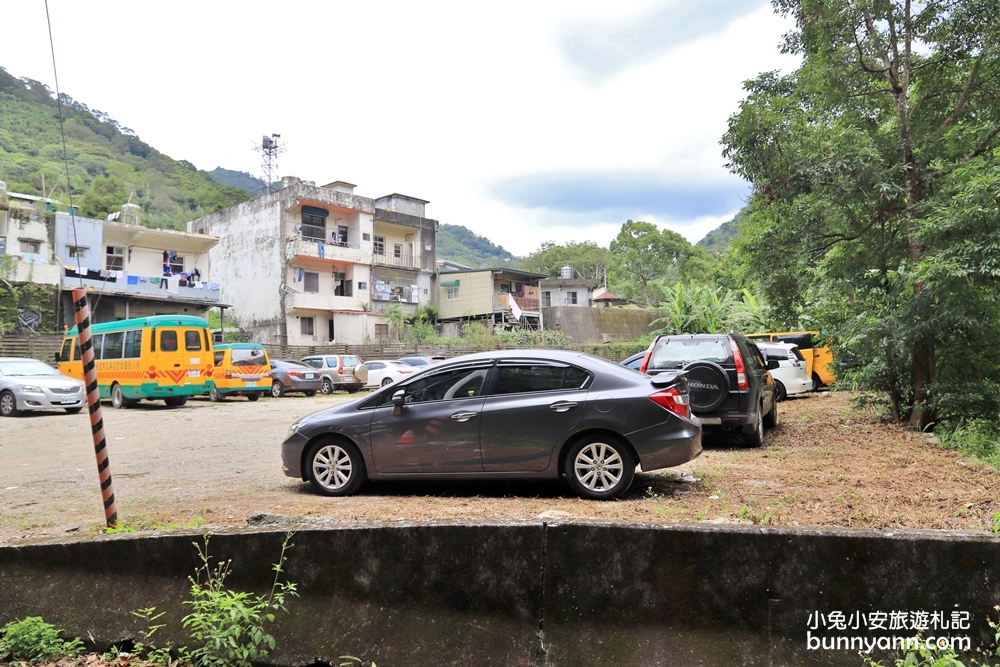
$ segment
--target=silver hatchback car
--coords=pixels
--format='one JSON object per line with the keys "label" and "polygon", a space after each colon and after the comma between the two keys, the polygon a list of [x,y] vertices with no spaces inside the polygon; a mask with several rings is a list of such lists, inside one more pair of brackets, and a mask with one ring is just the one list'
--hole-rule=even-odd
{"label": "silver hatchback car", "polygon": [[0,417],[13,417],[24,411],[30,411],[48,409],[63,409],[72,414],[80,412],[86,405],[86,397],[83,381],[63,375],[49,365],[35,359],[10,357],[0,357]]}

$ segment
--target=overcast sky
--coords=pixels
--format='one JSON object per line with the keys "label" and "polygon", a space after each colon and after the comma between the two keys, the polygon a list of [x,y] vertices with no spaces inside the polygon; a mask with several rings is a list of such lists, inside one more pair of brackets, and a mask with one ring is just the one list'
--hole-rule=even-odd
{"label": "overcast sky", "polygon": [[[645,220],[675,230],[694,242],[736,213],[749,189],[725,169],[718,142],[742,96],[741,82],[765,70],[793,68],[797,62],[778,53],[779,39],[791,26],[773,13],[767,0],[563,0],[486,2],[176,1],[167,3],[49,0],[61,92],[113,117],[159,151],[209,171],[218,166],[261,175],[260,156],[252,150],[263,134],[279,133],[287,150],[279,159],[280,172],[322,184],[339,179],[357,184],[356,193],[373,198],[396,192],[428,200],[427,217],[467,227],[520,256],[536,250],[542,242],[594,241],[606,247],[626,219]],[[12,75],[54,84],[43,0],[4,2],[0,63]]]}

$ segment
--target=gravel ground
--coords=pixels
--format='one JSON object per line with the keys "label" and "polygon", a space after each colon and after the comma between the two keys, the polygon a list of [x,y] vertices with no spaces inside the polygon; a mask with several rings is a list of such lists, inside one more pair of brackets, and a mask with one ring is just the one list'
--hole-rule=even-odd
{"label": "gravel ground", "polygon": [[[873,415],[851,409],[851,395],[835,393],[831,396],[799,398],[781,404],[782,424],[768,434],[768,445],[758,450],[743,449],[735,439],[708,440],[702,457],[679,468],[638,474],[629,492],[619,501],[599,502],[576,499],[563,484],[552,482],[375,483],[367,485],[357,497],[333,499],[313,495],[305,483],[283,476],[278,448],[292,420],[349,397],[345,394],[265,398],[253,404],[239,397],[218,404],[195,398],[179,409],[148,402],[134,409],[114,410],[106,403],[103,410],[120,522],[123,526],[140,530],[244,525],[252,512],[341,520],[451,519],[556,517],[673,523],[698,521],[888,529],[923,528],[990,530],[993,513],[1000,510],[1000,472],[938,446],[921,435],[877,422]],[[0,544],[101,531],[103,512],[87,415],[50,412],[0,420]]]}

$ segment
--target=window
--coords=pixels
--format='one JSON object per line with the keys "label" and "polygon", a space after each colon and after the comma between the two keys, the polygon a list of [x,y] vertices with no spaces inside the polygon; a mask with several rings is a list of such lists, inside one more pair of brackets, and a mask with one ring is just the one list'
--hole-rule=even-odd
{"label": "window", "polygon": [[503,394],[522,393],[568,389],[576,389],[582,387],[589,377],[587,372],[575,367],[568,367],[552,366],[544,364],[521,364],[513,366],[501,366],[498,370],[499,374],[495,394]]}
{"label": "window", "polygon": [[41,241],[24,240],[20,240],[20,249],[22,253],[39,254],[41,249]]}
{"label": "window", "polygon": [[124,247],[108,246],[106,248],[106,270],[122,270],[124,267]]}
{"label": "window", "polygon": [[262,349],[253,348],[251,349],[233,349],[231,352],[231,362],[234,367],[248,367],[264,365],[265,355]]}
{"label": "window", "polygon": [[225,350],[219,350],[214,352],[214,365],[219,366],[223,364],[225,356]]}
{"label": "window", "polygon": [[577,300],[577,291],[571,291],[566,293],[565,304],[570,305],[577,305],[578,301]]}
{"label": "window", "polygon": [[312,272],[304,272],[304,292],[309,293],[319,293],[319,277],[318,273]]}
{"label": "window", "polygon": [[393,257],[398,259],[401,258],[402,254],[402,245],[400,244],[394,244],[394,253]]}
{"label": "window", "polygon": [[68,250],[68,256],[72,258],[85,258],[86,254],[87,248],[78,246],[67,246]]}
{"label": "window", "polygon": [[338,296],[353,296],[353,281],[347,279],[346,274],[337,272],[334,276],[335,280],[335,288],[334,293]]}
{"label": "window", "polygon": [[72,338],[65,338],[60,349],[58,361],[61,362],[66,362],[70,361],[71,353],[74,343]]}
{"label": "window", "polygon": [[446,288],[446,299],[450,301],[454,300],[458,300],[460,297],[460,286],[456,285],[456,286]]}
{"label": "window", "polygon": [[326,241],[326,218],[321,216],[302,212],[301,236],[306,239],[322,241]]}
{"label": "window", "polygon": [[201,342],[201,337],[199,331],[195,330],[189,330],[185,332],[185,347],[186,351],[199,351],[202,349]]}
{"label": "window", "polygon": [[334,240],[336,244],[343,246],[348,246],[348,226],[342,226],[338,226],[337,232]]}
{"label": "window", "polygon": [[141,357],[142,335],[142,330],[126,331],[124,349],[124,358],[132,359]]}
{"label": "window", "polygon": [[385,238],[383,237],[375,236],[374,240],[373,253],[376,255],[385,255]]}
{"label": "window", "polygon": [[95,361],[102,358],[102,351],[104,335],[100,334],[101,335],[93,335],[91,340],[94,357],[93,357]]}
{"label": "window", "polygon": [[[461,368],[432,374],[421,378],[405,386],[405,403],[409,404],[472,397],[479,396],[488,368]],[[393,392],[388,392],[382,396],[382,405],[390,404]]]}
{"label": "window", "polygon": [[300,317],[300,331],[301,335],[306,335],[310,336],[314,335],[314,317]]}
{"label": "window", "polygon": [[542,307],[551,307],[551,291],[543,291],[541,294],[541,303]]}
{"label": "window", "polygon": [[376,339],[385,340],[389,338],[389,323],[375,323],[375,335]]}
{"label": "window", "polygon": [[369,371],[378,370],[383,370],[385,367],[385,363],[376,361],[372,362],[365,363]]}
{"label": "window", "polygon": [[370,241],[371,239],[371,235],[368,233],[363,233],[362,236],[364,241]]}
{"label": "window", "polygon": [[102,359],[106,360],[111,359],[121,359],[123,355],[124,332],[105,333]]}
{"label": "window", "polygon": [[312,367],[318,369],[322,368],[323,364],[323,360],[320,358],[310,358],[304,359],[301,362]]}
{"label": "window", "polygon": [[160,340],[159,344],[161,352],[176,352],[178,349],[178,340],[177,331],[173,330],[162,330],[160,333]]}
{"label": "window", "polygon": [[358,287],[359,291],[366,291],[368,287],[367,282],[361,281],[358,282]]}
{"label": "window", "polygon": [[169,260],[169,264],[172,274],[180,274],[184,272],[184,258],[176,254]]}

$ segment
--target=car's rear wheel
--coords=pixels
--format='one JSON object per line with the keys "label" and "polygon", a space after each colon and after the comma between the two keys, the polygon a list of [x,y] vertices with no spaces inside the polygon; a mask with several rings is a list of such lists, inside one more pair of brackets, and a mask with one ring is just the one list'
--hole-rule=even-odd
{"label": "car's rear wheel", "polygon": [[257,392],[250,392],[246,394],[247,399],[252,402],[258,400],[260,396],[261,395]]}
{"label": "car's rear wheel", "polygon": [[763,406],[761,405],[758,409],[753,429],[751,432],[745,433],[743,435],[744,440],[747,445],[751,447],[761,447],[764,442],[763,419]]}
{"label": "car's rear wheel", "polygon": [[65,408],[65,411],[69,414],[77,414],[82,411],[82,407],[72,407],[70,408]]}
{"label": "car's rear wheel", "polygon": [[354,445],[343,441],[327,439],[314,443],[307,452],[305,464],[308,479],[312,487],[317,493],[327,496],[345,496],[356,492],[366,480],[366,468],[361,454]]}
{"label": "car's rear wheel", "polygon": [[391,378],[387,377],[381,381],[381,386],[384,387],[392,383],[393,381]]}
{"label": "car's rear wheel", "polygon": [[165,404],[170,407],[180,407],[186,404],[187,397],[172,397],[164,399]]}
{"label": "car's rear wheel", "polygon": [[16,417],[20,412],[17,407],[16,399],[13,393],[9,391],[0,392],[0,416],[7,417]]}
{"label": "car's rear wheel", "polygon": [[273,381],[271,388],[271,395],[276,398],[280,398],[284,395],[285,391],[283,387],[279,381]]}
{"label": "car's rear wheel", "polygon": [[779,381],[775,380],[774,385],[775,385],[774,389],[775,401],[779,402],[784,401],[787,397],[787,393],[786,389],[783,384]]}
{"label": "car's rear wheel", "polygon": [[324,394],[330,394],[334,391],[334,387],[332,382],[328,377],[324,377],[322,381],[321,392]]}
{"label": "car's rear wheel", "polygon": [[766,428],[773,428],[777,426],[779,422],[778,402],[776,399],[773,403],[772,408],[763,418],[763,426]]}
{"label": "car's rear wheel", "polygon": [[311,390],[309,391],[305,391],[303,392],[305,396],[310,397],[311,397],[315,396],[317,392],[315,390]]}
{"label": "car's rear wheel", "polygon": [[210,390],[209,395],[210,401],[215,402],[220,402],[224,400],[224,396],[218,392],[217,388],[214,387]]}
{"label": "car's rear wheel", "polygon": [[812,375],[812,391],[817,391],[820,387],[822,383],[818,374],[814,373]]}
{"label": "car's rear wheel", "polygon": [[116,409],[124,409],[132,406],[130,402],[125,398],[120,385],[116,381],[111,388],[111,398],[112,406]]}
{"label": "car's rear wheel", "polygon": [[612,499],[620,496],[628,489],[634,476],[635,462],[627,446],[615,438],[603,435],[585,437],[575,444],[568,452],[564,471],[571,488],[581,497],[591,499]]}

